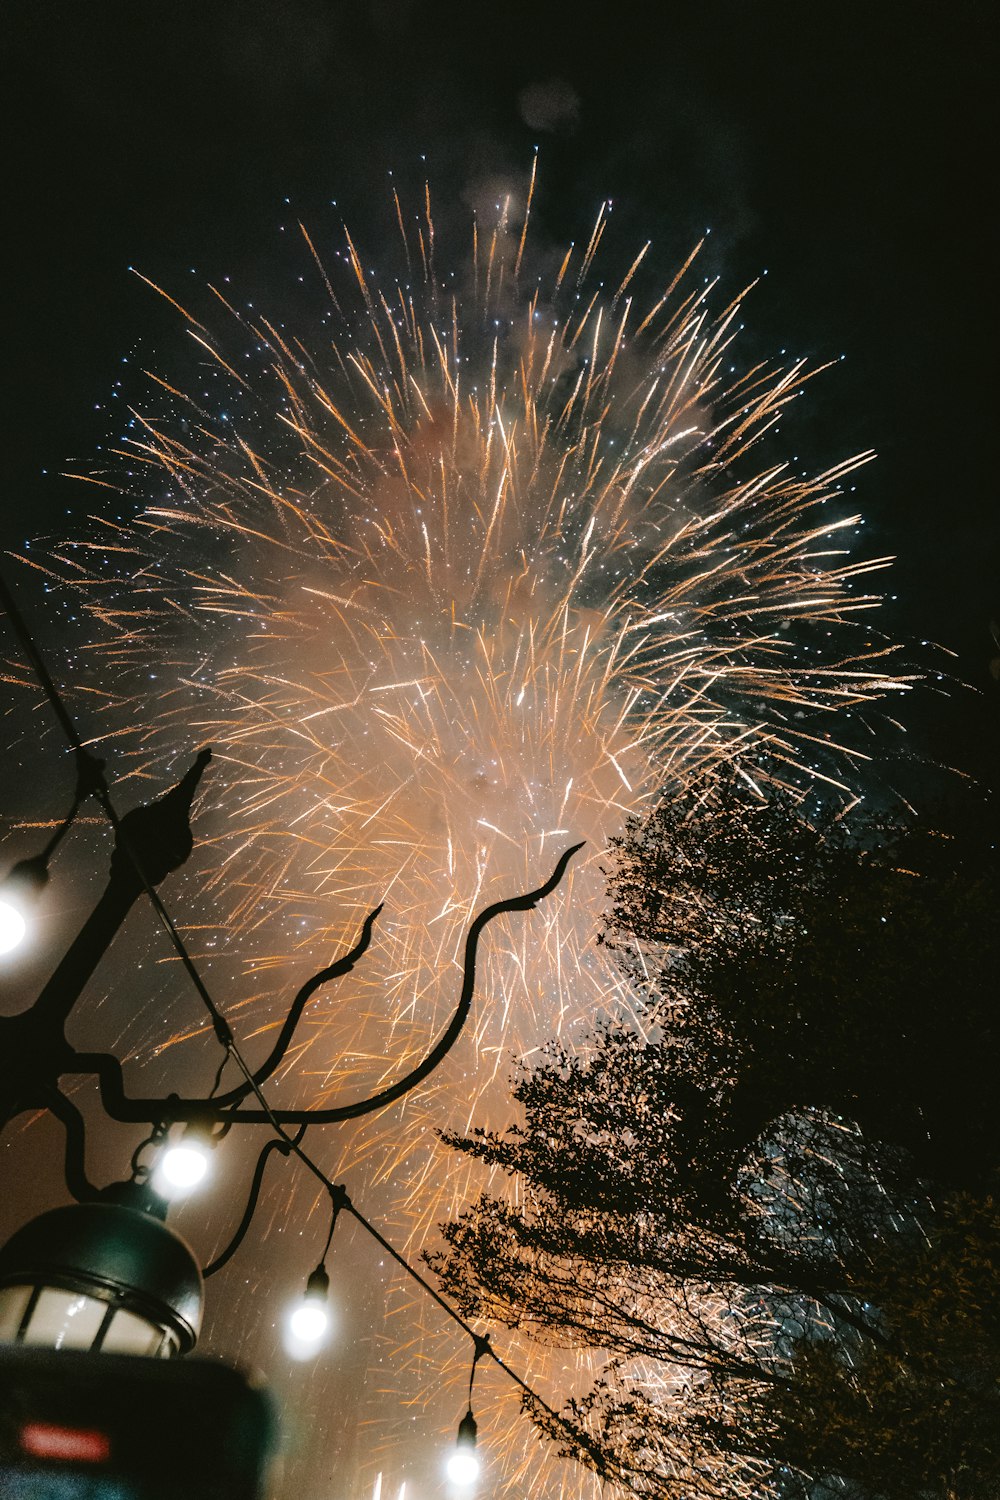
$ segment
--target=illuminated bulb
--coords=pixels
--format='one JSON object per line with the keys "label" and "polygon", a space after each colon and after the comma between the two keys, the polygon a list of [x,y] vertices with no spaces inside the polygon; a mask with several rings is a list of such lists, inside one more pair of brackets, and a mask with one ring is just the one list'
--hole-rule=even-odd
{"label": "illuminated bulb", "polygon": [[20,944],[26,934],[26,924],[23,916],[20,911],[6,900],[0,899],[0,955],[11,951]]}
{"label": "illuminated bulb", "polygon": [[477,1428],[471,1408],[460,1422],[455,1447],[447,1461],[447,1474],[452,1483],[464,1487],[474,1483],[480,1473],[480,1463],[476,1453]]}
{"label": "illuminated bulb", "polygon": [[151,1185],[162,1197],[171,1198],[181,1196],[195,1187],[204,1179],[208,1171],[211,1151],[215,1144],[209,1127],[202,1122],[188,1124],[179,1140],[166,1144],[157,1157]]}
{"label": "illuminated bulb", "polygon": [[479,1474],[480,1468],[479,1460],[475,1453],[465,1450],[457,1450],[448,1458],[447,1473],[450,1480],[457,1485],[466,1486],[474,1483]]}
{"label": "illuminated bulb", "polygon": [[329,1322],[328,1310],[317,1301],[305,1300],[293,1310],[289,1320],[292,1333],[298,1339],[305,1343],[316,1343],[323,1337]]}
{"label": "illuminated bulb", "polygon": [[288,1330],[290,1337],[287,1347],[294,1357],[304,1358],[314,1353],[323,1339],[329,1325],[329,1310],[327,1304],[329,1278],[323,1266],[319,1266],[310,1274],[303,1296],[291,1311],[288,1320]]}
{"label": "illuminated bulb", "polygon": [[157,1172],[170,1187],[181,1190],[193,1188],[205,1177],[208,1167],[208,1152],[204,1145],[197,1141],[189,1139],[184,1139],[166,1149],[158,1163]]}
{"label": "illuminated bulb", "polygon": [[14,866],[0,884],[0,954],[10,952],[20,944],[26,935],[27,925],[24,914],[24,909],[33,905],[47,882],[48,874],[45,856],[40,856],[21,861]]}

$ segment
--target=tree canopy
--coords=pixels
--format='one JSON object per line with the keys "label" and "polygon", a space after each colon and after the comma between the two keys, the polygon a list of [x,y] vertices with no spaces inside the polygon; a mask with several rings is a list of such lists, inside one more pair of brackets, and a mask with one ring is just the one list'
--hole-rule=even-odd
{"label": "tree canopy", "polygon": [[502,1170],[513,1191],[487,1194],[443,1230],[445,1248],[428,1258],[463,1312],[522,1329],[539,1342],[591,1350],[606,1360],[600,1380],[564,1409],[562,1422],[535,1415],[560,1448],[638,1493],[661,1497],[819,1494],[975,1500],[1000,1493],[1000,1210],[993,1192],[1000,1158],[994,1092],[998,934],[996,856],[981,828],[941,834],[803,818],[789,803],[746,798],[735,781],[714,793],[663,804],[646,823],[633,822],[613,852],[606,942],[634,982],[642,1021],[610,1020],[572,1050],[554,1042],[513,1081],[521,1119],[504,1131],[445,1137],[458,1149]]}

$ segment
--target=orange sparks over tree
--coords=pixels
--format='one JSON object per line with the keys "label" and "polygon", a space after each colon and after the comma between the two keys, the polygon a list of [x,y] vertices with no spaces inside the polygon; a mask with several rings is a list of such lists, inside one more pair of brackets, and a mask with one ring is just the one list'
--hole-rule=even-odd
{"label": "orange sparks over tree", "polygon": [[[150,373],[111,466],[80,476],[138,497],[130,515],[96,514],[90,531],[52,548],[42,567],[88,619],[87,718],[131,776],[164,778],[171,757],[210,742],[216,765],[196,823],[200,842],[173,903],[219,1000],[249,1046],[267,1047],[295,984],[351,941],[367,909],[386,901],[372,951],[344,996],[315,1000],[274,1094],[284,1102],[321,1104],[375,1091],[427,1050],[453,1000],[458,945],[475,908],[538,882],[567,844],[588,840],[563,889],[532,918],[494,932],[470,1034],[412,1099],[335,1136],[339,1170],[413,1250],[468,1196],[469,1179],[435,1141],[435,1128],[469,1129],[503,1106],[510,1059],[634,1002],[593,940],[603,906],[602,852],[627,815],[718,766],[735,765],[756,786],[831,787],[850,804],[859,754],[845,737],[844,716],[906,687],[870,622],[870,576],[886,559],[854,559],[845,481],[869,453],[805,475],[781,455],[779,425],[818,370],[739,359],[740,297],[720,303],[715,285],[695,277],[697,249],[664,286],[652,284],[647,244],[607,273],[609,204],[570,251],[534,256],[527,224],[535,170],[521,210],[505,199],[491,228],[475,227],[473,262],[445,275],[428,192],[415,219],[395,200],[401,274],[374,273],[354,240],[301,232],[327,302],[311,329],[290,329],[214,285],[195,315],[173,297],[195,356],[190,380]],[[403,1394],[421,1387],[427,1346],[413,1331],[428,1312],[407,1305],[390,1318]],[[131,1021],[126,1045],[138,1052],[206,1038],[149,1005]],[[310,1204],[299,1185],[270,1195],[305,1216]]]}

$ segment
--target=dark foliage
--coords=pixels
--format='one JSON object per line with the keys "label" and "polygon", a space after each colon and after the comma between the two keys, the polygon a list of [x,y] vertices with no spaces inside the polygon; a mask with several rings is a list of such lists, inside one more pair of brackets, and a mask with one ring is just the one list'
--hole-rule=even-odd
{"label": "dark foliage", "polygon": [[917,1173],[941,1184],[967,1188],[988,1181],[1000,1162],[1000,1112],[992,1106],[998,1058],[1000,967],[1000,899],[996,847],[985,822],[934,832],[875,824],[805,823],[788,803],[751,801],[732,781],[707,806],[666,804],[644,825],[634,821],[617,847],[609,938],[641,983],[629,944],[674,945],[675,953],[659,971],[657,983],[690,1004],[684,1035],[703,1056],[693,1085],[703,1111],[713,1111],[713,1177],[729,1155],[733,1168],[768,1123],[795,1109],[823,1107],[857,1123],[869,1139],[905,1148]]}
{"label": "dark foliage", "polygon": [[487,1195],[443,1231],[447,1247],[429,1260],[465,1313],[497,1319],[543,1342],[601,1351],[608,1360],[601,1381],[566,1408],[563,1427],[535,1414],[560,1447],[641,1495],[811,1497],[828,1495],[980,1500],[1000,1494],[1000,1213],[990,1191],[1000,1159],[995,1096],[998,925],[996,857],[981,828],[934,835],[877,826],[807,825],[791,806],[745,798],[734,781],[711,799],[665,804],[647,824],[632,824],[615,851],[607,941],[645,999],[644,1026],[609,1022],[573,1053],[553,1044],[513,1085],[524,1121],[502,1132],[449,1137],[451,1145],[502,1170],[519,1185],[516,1199]]}

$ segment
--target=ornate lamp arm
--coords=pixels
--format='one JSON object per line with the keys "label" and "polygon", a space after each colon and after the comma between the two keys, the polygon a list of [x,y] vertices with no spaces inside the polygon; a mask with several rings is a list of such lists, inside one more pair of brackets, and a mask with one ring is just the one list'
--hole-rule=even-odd
{"label": "ornate lamp arm", "polygon": [[[550,878],[537,889],[493,903],[478,914],[470,926],[465,943],[462,986],[456,1010],[444,1032],[422,1061],[402,1078],[369,1097],[343,1105],[310,1109],[273,1109],[268,1113],[261,1109],[226,1108],[227,1101],[244,1097],[249,1090],[245,1084],[218,1099],[130,1098],[124,1092],[120,1064],[111,1054],[77,1053],[62,1067],[65,1072],[97,1074],[103,1107],[111,1117],[125,1123],[180,1122],[214,1115],[227,1124],[270,1124],[272,1115],[281,1125],[321,1125],[358,1118],[386,1107],[414,1088],[436,1068],[456,1042],[469,1015],[474,991],[477,952],[480,935],[487,924],[505,912],[531,910],[559,884],[573,855],[583,846],[580,842],[562,853]],[[367,917],[359,943],[346,957],[314,977],[300,990],[274,1050],[255,1079],[269,1074],[280,1061],[304,1004],[319,985],[336,972],[346,972],[368,943],[378,909]]]}
{"label": "ornate lamp arm", "polygon": [[[289,1143],[277,1137],[272,1137],[260,1151],[243,1216],[228,1245],[203,1269],[202,1275],[207,1278],[223,1268],[240,1247],[252,1221],[259,1197],[267,1162],[272,1154],[277,1153],[287,1157],[293,1148]],[[294,1138],[294,1144],[300,1144],[307,1128],[302,1125]]]}
{"label": "ornate lamp arm", "polygon": [[[366,952],[370,944],[374,924],[383,909],[382,903],[370,912],[364,921],[359,939],[349,953],[312,977],[301,987],[293,1002],[274,1047],[265,1062],[253,1074],[254,1082],[259,1086],[270,1077],[283,1060],[305,1005],[322,985],[351,971],[360,957]],[[221,1108],[237,1103],[253,1091],[249,1082],[243,1084],[218,1097],[213,1101]]]}
{"label": "ornate lamp arm", "polygon": [[91,1201],[98,1196],[98,1190],[87,1178],[85,1166],[85,1129],[83,1117],[74,1103],[57,1089],[53,1087],[46,1098],[46,1107],[64,1126],[66,1138],[64,1161],[64,1174],[67,1187],[71,1195],[79,1202]]}
{"label": "ornate lamp arm", "polygon": [[74,1070],[74,1054],[64,1036],[64,1025],[92,974],[144,887],[153,887],[184,863],[193,846],[189,820],[192,798],[211,753],[203,749],[181,781],[157,801],[130,811],[116,826],[116,838],[108,883],[96,906],[30,1009],[0,1019],[0,1126],[27,1108],[48,1107],[48,1098],[61,1073]]}

